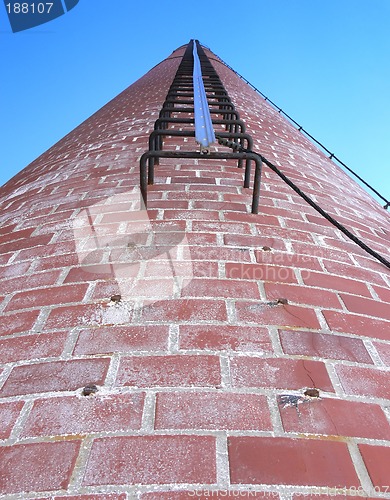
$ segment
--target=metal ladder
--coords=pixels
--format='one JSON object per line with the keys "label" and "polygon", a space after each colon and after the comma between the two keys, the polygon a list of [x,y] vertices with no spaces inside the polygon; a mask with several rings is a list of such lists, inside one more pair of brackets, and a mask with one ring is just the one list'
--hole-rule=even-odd
{"label": "metal ladder", "polygon": [[[197,40],[191,40],[186,49],[175,76],[149,138],[149,150],[142,155],[140,161],[140,175],[141,201],[147,209],[147,186],[154,184],[154,172],[160,158],[223,159],[229,160],[233,159],[238,160],[238,167],[241,168],[245,160],[244,188],[250,188],[251,163],[255,161],[255,171],[252,204],[252,213],[258,214],[262,162],[258,155],[253,153],[253,139],[245,132],[245,124],[241,119],[219,77],[202,47]],[[163,150],[164,140],[166,136],[175,137],[197,137],[200,151],[171,151]],[[208,116],[210,117],[215,133],[215,137],[221,145],[226,146],[233,150],[225,152],[211,152],[208,142],[203,143],[202,139],[198,139],[200,128],[208,126],[200,121]],[[204,94],[207,101],[203,107],[198,98],[194,98],[194,84],[195,78],[194,65],[199,57],[201,71],[200,84],[204,89]],[[183,130],[183,125],[190,127]],[[201,106],[199,111],[195,106]]]}

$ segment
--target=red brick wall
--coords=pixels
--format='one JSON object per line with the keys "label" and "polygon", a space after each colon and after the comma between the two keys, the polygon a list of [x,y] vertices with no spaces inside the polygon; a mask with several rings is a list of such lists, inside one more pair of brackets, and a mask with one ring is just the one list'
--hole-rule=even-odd
{"label": "red brick wall", "polygon": [[[265,167],[263,172],[259,215],[250,215],[251,189],[242,189],[243,173],[230,161],[164,160],[156,169],[156,184],[149,189],[148,217],[135,215],[140,155],[147,149],[148,138],[183,54],[181,48],[91,117],[6,184],[1,190],[0,269],[0,353],[4,364],[0,372],[1,455],[5,467],[0,479],[1,491],[9,498],[72,498],[97,499],[210,497],[246,496],[291,498],[293,494],[353,494],[357,489],[374,498],[378,490],[390,497],[388,466],[390,458],[389,402],[390,398],[390,272],[339,233]],[[211,54],[215,66],[259,151],[278,166],[322,206],[378,252],[388,256],[389,216],[384,210],[253,91]],[[164,148],[193,150],[192,139],[167,138]],[[308,400],[303,391],[316,387],[321,399]],[[298,407],[280,405],[285,395],[295,396]],[[83,397],[82,388],[95,383],[99,392]],[[120,293],[120,303],[109,299]]]}

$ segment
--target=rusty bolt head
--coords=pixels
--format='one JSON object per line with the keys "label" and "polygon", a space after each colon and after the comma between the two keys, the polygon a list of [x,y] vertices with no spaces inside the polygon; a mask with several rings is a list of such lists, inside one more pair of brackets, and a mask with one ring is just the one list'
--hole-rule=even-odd
{"label": "rusty bolt head", "polygon": [[90,396],[90,395],[95,393],[98,392],[98,389],[96,385],[90,384],[92,385],[88,385],[83,388],[82,393],[83,396]]}
{"label": "rusty bolt head", "polygon": [[314,388],[310,388],[312,389],[307,389],[304,393],[304,395],[310,397],[315,398],[319,398],[319,390]]}

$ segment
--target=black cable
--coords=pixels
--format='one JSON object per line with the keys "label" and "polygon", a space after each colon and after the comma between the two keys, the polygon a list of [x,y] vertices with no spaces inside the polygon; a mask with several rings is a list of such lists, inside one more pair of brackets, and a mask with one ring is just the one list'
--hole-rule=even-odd
{"label": "black cable", "polygon": [[245,149],[239,144],[216,136],[220,144],[222,144],[232,148],[237,149],[241,152],[253,153],[259,156],[263,162],[311,206],[327,220],[361,248],[364,250],[383,264],[390,269],[390,262],[358,238],[340,223],[330,215],[308,196],[293,182],[273,164],[259,153]]}
{"label": "black cable", "polygon": [[240,78],[244,81],[254,90],[259,94],[275,108],[278,112],[282,114],[292,122],[297,127],[298,131],[303,133],[330,155],[329,158],[336,161],[357,178],[361,182],[373,192],[381,199],[385,202],[384,209],[390,208],[390,201],[388,200],[369,184],[361,177],[343,162],[327,148],[320,142],[308,132],[297,122],[281,108],[278,106],[244,77],[230,66],[218,56],[214,54],[222,64],[232,71]]}

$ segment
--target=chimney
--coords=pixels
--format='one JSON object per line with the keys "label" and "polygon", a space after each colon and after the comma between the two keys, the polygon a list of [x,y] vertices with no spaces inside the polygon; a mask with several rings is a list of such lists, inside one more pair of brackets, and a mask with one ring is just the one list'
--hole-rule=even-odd
{"label": "chimney", "polygon": [[0,349],[3,366],[0,373],[1,456],[0,492],[8,499],[61,498],[91,500],[180,500],[188,498],[265,497],[288,500],[304,496],[360,496],[390,498],[389,474],[390,452],[390,327],[389,214],[270,103],[208,49],[193,41],[179,48],[5,184],[0,190]]}

